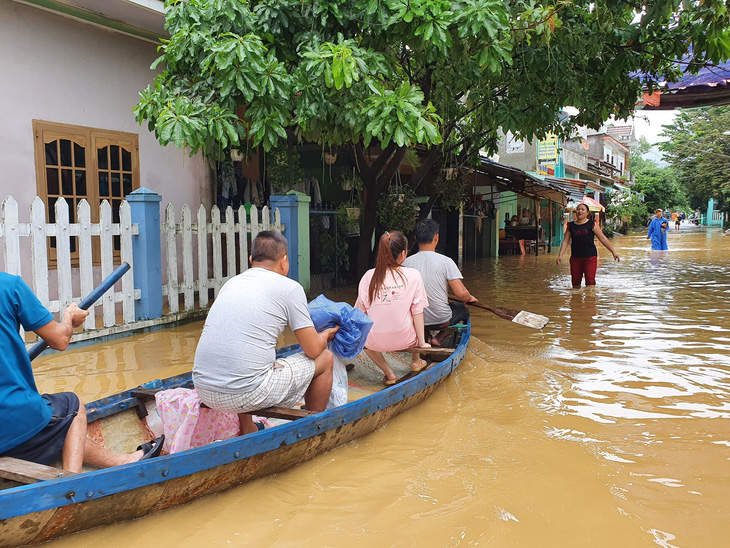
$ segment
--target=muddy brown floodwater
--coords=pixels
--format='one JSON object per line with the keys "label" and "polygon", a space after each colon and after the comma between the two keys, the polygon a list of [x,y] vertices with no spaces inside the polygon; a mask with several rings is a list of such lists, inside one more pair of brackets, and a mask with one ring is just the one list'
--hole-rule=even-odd
{"label": "muddy brown floodwater", "polygon": [[[730,234],[684,225],[681,232],[669,234],[669,252],[651,255],[644,235],[613,238],[622,261],[615,264],[601,246],[597,289],[571,290],[567,264],[558,268],[555,255],[511,256],[464,265],[467,286],[486,303],[524,309],[551,317],[551,322],[540,332],[506,322],[485,311],[472,311],[474,336],[468,355],[453,377],[427,400],[372,434],[291,470],[163,513],[82,533],[51,543],[52,547],[205,546],[344,546],[348,548],[378,546],[705,547],[730,545],[730,311]],[[200,322],[37,359],[35,365],[39,388],[45,391],[75,390],[88,401],[147,381],[189,371],[201,326]],[[352,289],[328,295],[352,302]]]}

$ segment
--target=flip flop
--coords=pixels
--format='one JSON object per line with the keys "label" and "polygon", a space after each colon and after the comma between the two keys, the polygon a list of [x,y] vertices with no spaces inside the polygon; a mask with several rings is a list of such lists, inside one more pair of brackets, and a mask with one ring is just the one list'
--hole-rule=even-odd
{"label": "flip flop", "polygon": [[143,450],[143,455],[140,460],[150,459],[159,456],[162,450],[165,438],[164,434],[156,439],[152,440],[137,447],[137,450]]}
{"label": "flip flop", "polygon": [[411,371],[415,373],[419,372],[426,368],[428,366],[428,362],[426,360],[420,359],[420,366],[416,368],[411,367]]}
{"label": "flip flop", "polygon": [[392,386],[396,384],[397,380],[398,379],[389,379],[386,377],[384,377],[383,382],[384,385],[387,386]]}

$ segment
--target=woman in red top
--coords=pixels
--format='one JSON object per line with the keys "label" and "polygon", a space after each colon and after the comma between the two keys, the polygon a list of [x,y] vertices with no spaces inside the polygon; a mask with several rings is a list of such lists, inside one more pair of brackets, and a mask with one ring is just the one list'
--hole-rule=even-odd
{"label": "woman in red top", "polygon": [[595,244],[594,236],[610,251],[617,262],[621,259],[592,217],[589,218],[589,210],[586,204],[580,203],[576,208],[574,221],[568,223],[557,261],[559,266],[569,243],[571,244],[571,254],[570,263],[573,288],[579,289],[584,275],[586,286],[595,285],[595,278],[597,267],[597,250]]}

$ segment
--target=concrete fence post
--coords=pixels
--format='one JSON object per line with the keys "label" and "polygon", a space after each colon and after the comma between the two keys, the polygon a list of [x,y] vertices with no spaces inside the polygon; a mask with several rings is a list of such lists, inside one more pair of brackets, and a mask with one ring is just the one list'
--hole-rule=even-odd
{"label": "concrete fence post", "polygon": [[308,291],[310,287],[310,256],[309,211],[311,198],[303,193],[290,191],[283,195],[274,195],[270,197],[272,211],[278,208],[281,216],[281,222],[286,226],[284,235],[288,241],[288,251],[290,266],[288,277],[297,281]]}
{"label": "concrete fence post", "polygon": [[130,206],[132,223],[139,225],[139,234],[132,237],[132,247],[134,263],[133,275],[135,288],[141,290],[141,296],[139,301],[135,303],[135,320],[142,320],[162,317],[161,237],[160,208],[161,196],[147,188],[143,187],[127,195],[126,199]]}

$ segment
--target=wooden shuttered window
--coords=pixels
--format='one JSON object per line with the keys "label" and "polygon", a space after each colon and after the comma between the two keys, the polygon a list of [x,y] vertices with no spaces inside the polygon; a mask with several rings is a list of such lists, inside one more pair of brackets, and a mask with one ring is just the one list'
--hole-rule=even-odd
{"label": "wooden shuttered window", "polygon": [[[35,147],[37,193],[47,205],[47,222],[55,223],[55,203],[62,196],[68,204],[70,222],[76,222],[76,206],[80,200],[86,199],[91,208],[92,222],[99,222],[99,206],[103,200],[108,200],[112,208],[112,221],[118,224],[120,203],[128,194],[140,187],[138,135],[34,120],[33,124]],[[49,261],[55,266],[55,238],[49,238]],[[73,259],[78,260],[77,238],[72,237],[70,242]],[[99,244],[95,240],[93,251],[95,265],[99,262]],[[113,244],[115,256],[119,254],[120,244],[119,237],[115,235]]]}

